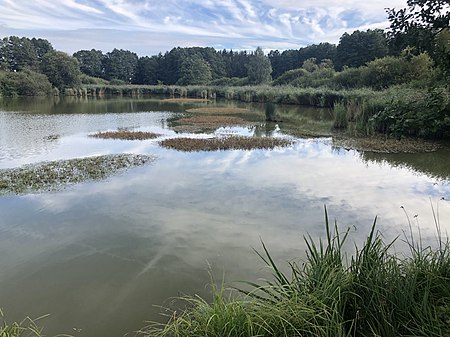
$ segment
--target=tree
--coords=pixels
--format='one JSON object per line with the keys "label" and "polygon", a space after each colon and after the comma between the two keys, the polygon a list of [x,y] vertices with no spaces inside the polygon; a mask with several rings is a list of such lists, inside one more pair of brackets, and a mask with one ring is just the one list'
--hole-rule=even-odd
{"label": "tree", "polygon": [[336,49],[336,59],[335,63],[337,70],[341,70],[344,66],[351,67],[358,67],[363,65],[372,60],[386,56],[387,52],[387,42],[383,31],[379,29],[371,30],[370,29],[365,32],[357,30],[351,34],[345,33],[341,36],[340,41]]}
{"label": "tree", "polygon": [[49,52],[54,50],[53,46],[51,44],[48,40],[39,38],[37,39],[32,37],[31,42],[35,50],[35,53],[39,63],[41,62],[44,55]]}
{"label": "tree", "polygon": [[138,60],[137,54],[127,50],[118,49],[114,49],[113,51],[107,53],[104,59],[103,65],[105,73],[104,76],[107,80],[116,79],[121,80],[129,83],[134,77]]}
{"label": "tree", "polygon": [[42,61],[42,65],[41,67],[43,72],[48,78],[50,82],[54,86],[61,90],[67,87],[72,87],[76,86],[80,84],[80,77],[81,73],[79,68],[79,64],[77,59],[63,52],[57,51],[53,51],[44,55]]}
{"label": "tree", "polygon": [[138,59],[135,76],[132,83],[140,84],[144,84],[153,85],[158,83],[159,77],[159,63],[160,57],[156,56],[149,57],[145,56],[147,57],[142,57]]}
{"label": "tree", "polygon": [[450,57],[448,53],[448,34],[450,23],[450,2],[447,0],[407,0],[407,7],[397,10],[391,8],[387,9],[388,17],[390,24],[390,29],[388,33],[389,45],[392,53],[397,55],[408,46],[415,48],[417,54],[425,52],[432,56],[433,60],[442,67],[444,71],[448,71],[447,67],[450,67]]}
{"label": "tree", "polygon": [[0,51],[0,59],[2,59],[3,66],[5,70],[14,71],[19,71],[26,68],[36,70],[38,69],[38,60],[35,48],[29,39],[24,37],[20,38],[16,36],[10,36],[3,39],[2,47]]}
{"label": "tree", "polygon": [[180,72],[181,77],[177,82],[177,84],[184,85],[196,85],[205,84],[212,80],[212,73],[210,65],[199,54],[195,54],[191,56],[184,59],[181,65]]}
{"label": "tree", "polygon": [[81,72],[89,76],[98,77],[104,77],[103,64],[103,60],[104,56],[101,50],[90,49],[92,50],[80,50],[72,55],[78,60],[80,64],[80,68]]}
{"label": "tree", "polygon": [[271,64],[268,58],[259,46],[255,51],[250,57],[247,69],[248,80],[250,84],[261,84],[270,82],[272,79],[271,75],[272,69]]}

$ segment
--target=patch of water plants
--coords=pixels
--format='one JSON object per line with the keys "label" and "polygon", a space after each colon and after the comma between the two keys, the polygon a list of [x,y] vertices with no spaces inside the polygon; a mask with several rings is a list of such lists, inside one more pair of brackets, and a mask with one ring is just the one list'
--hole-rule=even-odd
{"label": "patch of water plants", "polygon": [[180,299],[186,304],[186,310],[179,312],[169,312],[168,324],[151,324],[140,331],[140,336],[175,337],[269,336],[366,337],[432,336],[437,337],[450,336],[450,243],[443,237],[437,220],[437,247],[423,246],[421,239],[415,242],[413,233],[404,236],[410,252],[403,255],[396,253],[392,242],[384,243],[382,234],[376,230],[376,219],[362,247],[355,246],[355,251],[349,256],[346,243],[350,230],[340,231],[336,223],[332,226],[325,215],[326,240],[315,240],[310,236],[304,236],[307,248],[305,260],[288,262],[289,273],[285,273],[275,262],[266,246],[262,244],[263,252],[256,252],[273,273],[269,280],[258,282],[245,282],[234,292],[227,289],[222,285],[216,286],[213,279],[212,302],[199,297],[184,297]]}
{"label": "patch of water plants", "polygon": [[117,130],[119,131],[114,131],[98,132],[94,134],[90,135],[90,136],[95,138],[110,139],[133,140],[140,140],[153,139],[157,138],[161,135],[156,133],[150,132],[135,131],[123,130]]}
{"label": "patch of water plants", "polygon": [[26,165],[18,168],[0,169],[0,195],[13,193],[18,194],[58,190],[67,185],[90,181],[101,180],[130,168],[140,166],[155,160],[154,156],[131,154],[117,154],[113,155],[107,155],[56,161],[44,162]]}
{"label": "patch of water plants", "polygon": [[233,136],[227,136],[225,137],[201,138],[191,138],[185,137],[165,139],[159,142],[161,146],[172,149],[189,152],[196,151],[206,151],[229,150],[241,150],[264,149],[273,149],[277,147],[283,147],[292,145],[293,141],[289,139],[269,137],[255,137]]}

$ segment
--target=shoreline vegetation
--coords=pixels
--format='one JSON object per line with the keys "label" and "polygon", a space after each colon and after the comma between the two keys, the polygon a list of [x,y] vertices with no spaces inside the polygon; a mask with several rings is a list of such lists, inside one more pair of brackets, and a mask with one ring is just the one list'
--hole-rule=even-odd
{"label": "shoreline vegetation", "polygon": [[326,240],[314,240],[309,234],[304,237],[307,248],[305,259],[288,262],[289,273],[284,273],[272,258],[267,247],[262,243],[263,252],[255,251],[271,271],[271,279],[259,282],[239,282],[240,286],[228,289],[212,280],[212,299],[208,301],[199,297],[183,297],[178,300],[185,304],[186,310],[179,312],[167,309],[168,324],[153,323],[141,330],[139,336],[169,337],[274,336],[284,337],[293,336],[357,336],[361,337],[378,336],[389,337],[412,336],[432,336],[441,337],[450,335],[450,245],[448,239],[442,236],[440,225],[436,219],[437,247],[424,246],[420,238],[416,242],[412,231],[403,238],[409,247],[409,253],[402,255],[395,253],[394,242],[384,243],[382,234],[376,230],[376,218],[363,245],[349,255],[344,247],[351,229],[340,231],[336,223],[331,226],[325,209]]}

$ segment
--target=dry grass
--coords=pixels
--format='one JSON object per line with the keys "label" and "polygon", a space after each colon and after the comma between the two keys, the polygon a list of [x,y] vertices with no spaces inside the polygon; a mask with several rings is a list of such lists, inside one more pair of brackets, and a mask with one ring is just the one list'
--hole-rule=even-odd
{"label": "dry grass", "polygon": [[239,149],[240,150],[265,149],[272,149],[276,147],[282,147],[291,145],[293,142],[292,140],[269,137],[254,137],[232,136],[226,136],[228,137],[217,138],[219,137],[202,139],[194,138],[173,138],[164,140],[160,142],[161,146],[172,149],[189,152],[196,151],[206,151],[229,150]]}
{"label": "dry grass", "polygon": [[187,112],[194,113],[198,113],[219,114],[233,114],[248,113],[251,111],[248,109],[242,108],[238,108],[232,107],[234,108],[226,107],[203,107],[199,108],[196,108],[188,109]]}
{"label": "dry grass", "polygon": [[184,103],[202,103],[209,102],[209,100],[208,99],[196,98],[168,98],[161,101],[165,102],[169,102]]}
{"label": "dry grass", "polygon": [[99,132],[95,134],[89,135],[92,137],[106,139],[111,139],[132,140],[139,140],[154,139],[160,136],[160,134],[150,132],[132,131],[120,130],[122,131],[115,131]]}

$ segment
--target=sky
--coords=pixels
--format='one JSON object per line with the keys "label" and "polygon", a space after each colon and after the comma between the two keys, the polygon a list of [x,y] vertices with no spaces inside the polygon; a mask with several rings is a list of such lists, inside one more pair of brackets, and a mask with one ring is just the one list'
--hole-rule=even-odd
{"label": "sky", "polygon": [[98,49],[106,53],[116,48],[129,50],[135,52],[140,56],[153,55],[170,50],[174,47],[214,47],[215,49],[252,50],[259,46],[265,51],[274,50],[298,49],[311,44],[323,42],[338,43],[341,35],[346,32],[379,28],[385,29],[389,27],[385,8],[406,8],[406,0],[247,0],[31,0],[0,0],[0,37],[13,35],[48,39],[56,49],[72,54],[81,49]]}

